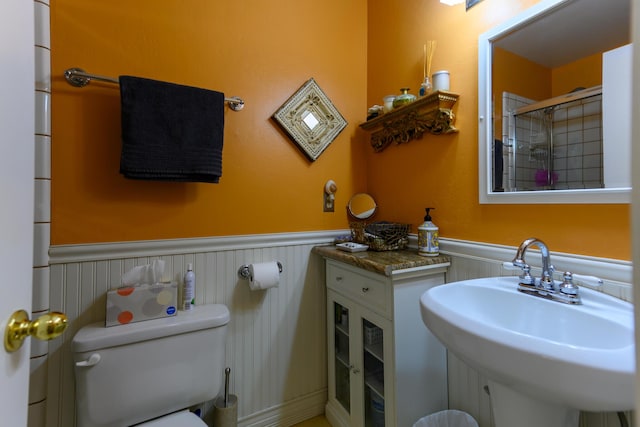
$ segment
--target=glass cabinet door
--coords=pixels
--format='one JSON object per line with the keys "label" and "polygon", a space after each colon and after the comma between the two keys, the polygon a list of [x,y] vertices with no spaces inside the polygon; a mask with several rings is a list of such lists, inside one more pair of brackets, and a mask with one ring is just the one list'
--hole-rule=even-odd
{"label": "glass cabinet door", "polygon": [[345,307],[337,302],[333,302],[334,322],[334,340],[335,350],[334,354],[335,360],[335,393],[336,399],[349,414],[351,412],[350,391],[350,372],[349,331],[349,310]]}
{"label": "glass cabinet door", "polygon": [[384,376],[384,338],[383,329],[363,317],[362,324],[364,382],[365,388],[364,393],[365,427],[385,427]]}

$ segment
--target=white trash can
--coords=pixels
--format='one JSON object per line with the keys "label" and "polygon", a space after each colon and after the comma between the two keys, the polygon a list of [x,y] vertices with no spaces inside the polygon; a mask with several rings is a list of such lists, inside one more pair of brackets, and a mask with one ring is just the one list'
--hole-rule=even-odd
{"label": "white trash can", "polygon": [[465,412],[457,410],[444,410],[424,417],[418,420],[412,427],[478,427],[478,424],[473,417]]}

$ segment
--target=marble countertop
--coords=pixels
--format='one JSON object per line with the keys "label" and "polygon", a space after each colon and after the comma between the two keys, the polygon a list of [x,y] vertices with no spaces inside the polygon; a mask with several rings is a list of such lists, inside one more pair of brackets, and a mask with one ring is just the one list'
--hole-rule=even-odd
{"label": "marble countertop", "polygon": [[450,257],[442,254],[434,257],[419,256],[417,250],[410,249],[391,251],[385,251],[381,252],[373,251],[357,252],[353,253],[340,250],[333,245],[329,246],[316,246],[311,251],[325,258],[336,260],[370,271],[390,277],[395,270],[415,269],[421,267],[427,267],[439,264],[446,264],[450,263]]}

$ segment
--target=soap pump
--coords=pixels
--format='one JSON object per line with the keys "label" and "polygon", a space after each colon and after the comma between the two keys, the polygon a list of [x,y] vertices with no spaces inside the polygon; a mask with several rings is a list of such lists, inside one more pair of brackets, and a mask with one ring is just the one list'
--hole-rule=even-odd
{"label": "soap pump", "polygon": [[426,215],[424,218],[424,222],[418,228],[418,254],[422,256],[435,256],[439,255],[438,227],[433,223],[429,211],[436,208],[426,208]]}

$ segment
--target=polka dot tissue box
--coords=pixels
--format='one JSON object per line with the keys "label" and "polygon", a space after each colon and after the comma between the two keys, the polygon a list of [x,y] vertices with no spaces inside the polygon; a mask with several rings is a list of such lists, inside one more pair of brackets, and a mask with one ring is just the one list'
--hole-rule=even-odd
{"label": "polka dot tissue box", "polygon": [[178,286],[177,282],[169,282],[167,283],[144,284],[140,285],[123,287],[113,290],[107,291],[106,316],[105,326],[108,327],[172,316],[176,315],[177,307]]}
{"label": "polka dot tissue box", "polygon": [[135,266],[124,273],[121,279],[121,287],[107,292],[106,315],[106,320],[105,324],[107,327],[154,319],[176,315],[177,307],[178,286],[176,282],[171,282],[163,279],[164,275],[165,260],[155,259],[150,264]]}

